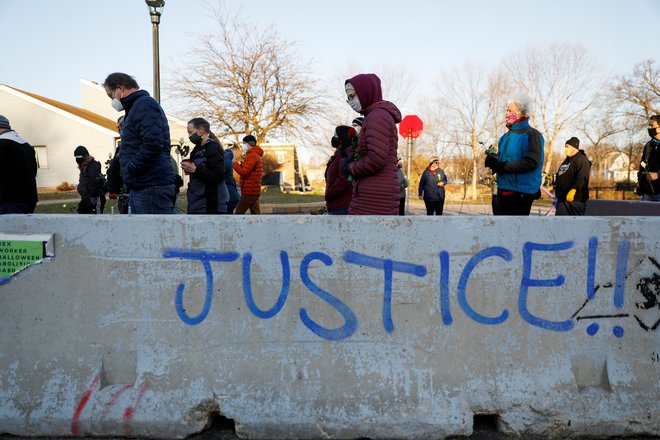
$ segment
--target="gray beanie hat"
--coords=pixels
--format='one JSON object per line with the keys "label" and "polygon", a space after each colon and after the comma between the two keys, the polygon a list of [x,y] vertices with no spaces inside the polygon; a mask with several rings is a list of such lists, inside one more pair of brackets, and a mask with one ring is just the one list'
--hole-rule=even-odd
{"label": "gray beanie hat", "polygon": [[0,116],[0,129],[11,129],[11,127],[9,121],[5,116],[1,115]]}

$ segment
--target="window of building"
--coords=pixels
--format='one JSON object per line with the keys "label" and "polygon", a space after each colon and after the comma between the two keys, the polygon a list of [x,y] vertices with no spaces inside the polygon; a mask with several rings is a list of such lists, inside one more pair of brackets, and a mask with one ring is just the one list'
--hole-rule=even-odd
{"label": "window of building", "polygon": [[43,145],[34,146],[37,164],[38,169],[48,169],[48,161],[47,146]]}
{"label": "window of building", "polygon": [[283,164],[285,161],[285,153],[283,152],[277,152],[277,158],[278,164]]}

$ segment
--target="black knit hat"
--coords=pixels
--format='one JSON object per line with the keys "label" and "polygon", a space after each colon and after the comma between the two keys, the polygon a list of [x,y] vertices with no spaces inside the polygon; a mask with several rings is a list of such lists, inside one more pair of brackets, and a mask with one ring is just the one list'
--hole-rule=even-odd
{"label": "black knit hat", "polygon": [[256,138],[252,135],[248,135],[244,137],[242,141],[245,143],[249,144],[251,146],[255,146],[256,144]]}
{"label": "black knit hat", "polygon": [[357,118],[353,119],[352,124],[355,124],[361,127],[362,126],[364,121],[364,117],[355,117]]}
{"label": "black knit hat", "polygon": [[89,153],[85,146],[78,146],[74,151],[74,156],[77,157],[84,157],[89,156]]}
{"label": "black knit hat", "polygon": [[579,149],[580,140],[576,137],[571,137],[566,143],[567,145],[571,145],[573,148],[578,149]]}

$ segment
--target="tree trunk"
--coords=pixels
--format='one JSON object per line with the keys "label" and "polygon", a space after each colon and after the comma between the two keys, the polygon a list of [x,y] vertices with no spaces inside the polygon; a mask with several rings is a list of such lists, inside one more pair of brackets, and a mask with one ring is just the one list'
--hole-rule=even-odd
{"label": "tree trunk", "polygon": [[472,182],[472,200],[476,200],[477,198],[477,170],[478,168],[476,155],[473,159],[473,163]]}

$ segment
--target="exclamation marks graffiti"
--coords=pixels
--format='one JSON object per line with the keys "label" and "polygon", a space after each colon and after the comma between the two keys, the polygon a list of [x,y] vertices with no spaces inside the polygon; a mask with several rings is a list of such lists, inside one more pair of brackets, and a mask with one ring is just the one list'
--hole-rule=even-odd
{"label": "exclamation marks graffiti", "polygon": [[[595,278],[598,242],[597,237],[591,237],[589,241],[588,256],[587,279],[587,298],[583,305],[571,316],[579,321],[586,320],[591,321],[604,319],[621,318],[630,317],[628,313],[601,314],[587,315],[578,315],[587,305],[591,301],[595,298],[596,292],[602,288],[614,288],[613,297],[613,301],[614,307],[618,310],[622,310],[624,303],[625,282],[627,277],[630,242],[624,239],[618,243],[616,262],[615,282],[602,285],[595,285]],[[589,336],[594,336],[600,331],[600,322],[593,322],[587,326],[586,331]],[[624,333],[623,327],[619,325],[615,325],[612,329],[613,335],[617,338],[623,337]]]}

